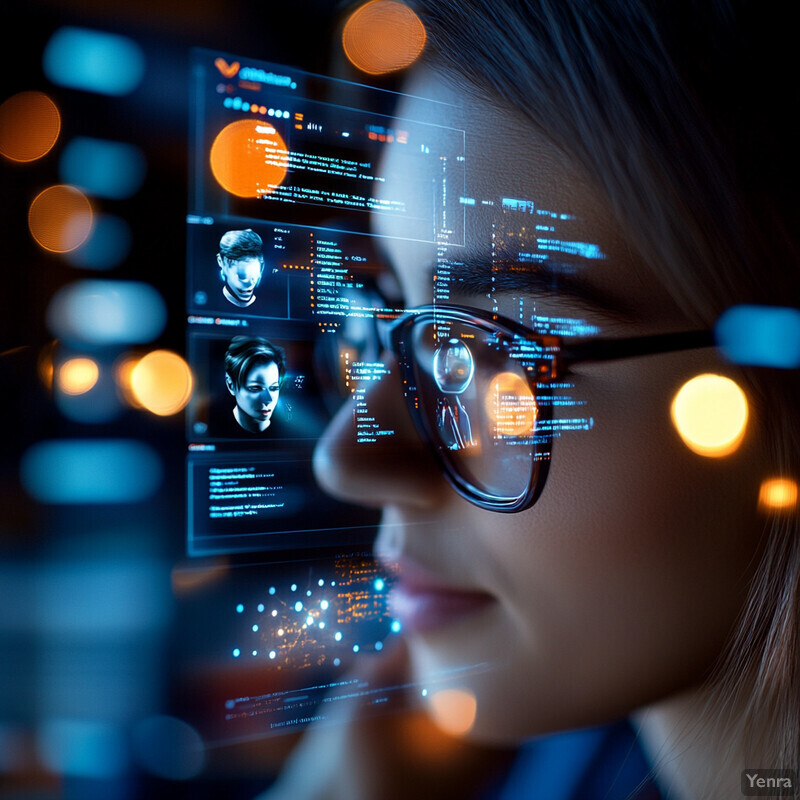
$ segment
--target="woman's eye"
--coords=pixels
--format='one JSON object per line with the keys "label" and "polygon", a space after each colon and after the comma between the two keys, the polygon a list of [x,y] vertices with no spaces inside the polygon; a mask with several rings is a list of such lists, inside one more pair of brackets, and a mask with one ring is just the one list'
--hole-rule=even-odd
{"label": "woman's eye", "polygon": [[247,387],[247,391],[254,393],[257,393],[262,391],[263,389],[264,388],[258,385],[252,385]]}

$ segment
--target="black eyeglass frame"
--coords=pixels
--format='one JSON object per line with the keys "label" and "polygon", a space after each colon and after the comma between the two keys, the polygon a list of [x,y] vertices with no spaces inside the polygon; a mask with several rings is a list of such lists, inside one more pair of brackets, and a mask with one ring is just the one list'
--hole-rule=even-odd
{"label": "black eyeglass frame", "polygon": [[[713,330],[699,330],[623,338],[598,338],[565,343],[562,336],[540,335],[518,323],[487,311],[456,305],[439,304],[423,306],[409,310],[382,329],[382,344],[394,354],[403,373],[406,389],[406,404],[417,431],[436,459],[445,477],[458,494],[480,508],[502,513],[516,513],[530,508],[540,496],[546,482],[550,458],[534,458],[527,490],[516,498],[505,498],[489,494],[481,490],[460,474],[447,458],[448,449],[436,444],[442,441],[414,400],[416,381],[411,333],[414,327],[423,322],[461,322],[484,330],[495,336],[498,344],[509,345],[515,341],[524,343],[531,352],[541,351],[541,356],[525,366],[524,371],[533,397],[545,399],[552,396],[551,383],[560,377],[573,365],[580,363],[617,360],[715,346]],[[552,403],[537,403],[539,423],[551,420]]]}

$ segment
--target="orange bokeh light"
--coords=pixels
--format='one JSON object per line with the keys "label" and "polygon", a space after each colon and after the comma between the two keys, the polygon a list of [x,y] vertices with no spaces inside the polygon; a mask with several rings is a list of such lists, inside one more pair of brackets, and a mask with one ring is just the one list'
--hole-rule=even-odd
{"label": "orange bokeh light", "polygon": [[149,353],[140,359],[130,372],[131,390],[137,401],[146,409],[152,413],[161,416],[167,416],[180,412],[187,404],[191,396],[193,384],[192,373],[183,358],[177,354],[167,350],[158,350]]}
{"label": "orange bokeh light", "polygon": [[66,185],[55,185],[44,190],[32,201],[28,215],[28,224],[32,235],[39,245],[49,251],[59,253],[70,252],[80,246],[88,237],[91,232],[93,221],[93,215],[91,205],[87,197],[76,188]]}
{"label": "orange bokeh light", "polygon": [[426,32],[423,23],[413,10],[397,0],[370,0],[352,13],[345,24],[342,35],[342,43],[345,54],[351,63],[360,70],[369,74],[377,75],[391,72],[408,67],[418,58],[425,46]]}
{"label": "orange bokeh light", "polygon": [[67,360],[59,366],[57,373],[57,387],[65,394],[74,396],[84,394],[94,387],[99,377],[99,369],[97,364],[92,358],[78,357]]}
{"label": "orange bokeh light", "polygon": [[759,496],[759,507],[763,510],[792,510],[797,507],[798,495],[798,485],[795,480],[787,478],[764,479],[760,487]]}
{"label": "orange bokeh light", "polygon": [[486,410],[490,420],[494,422],[497,436],[524,436],[534,432],[538,411],[536,402],[528,383],[524,378],[514,372],[504,372],[495,376],[490,383],[485,402]]}
{"label": "orange bokeh light", "polygon": [[0,154],[11,160],[19,162],[29,162],[41,158],[51,150],[58,138],[61,128],[61,116],[55,104],[46,94],[36,91],[25,91],[12,96],[0,105]]}
{"label": "orange bokeh light", "polygon": [[474,723],[477,710],[477,703],[473,694],[463,689],[446,689],[434,692],[429,699],[433,719],[437,726],[446,733],[455,736],[461,736],[469,732]]}
{"label": "orange bokeh light", "polygon": [[210,153],[210,167],[215,178],[223,189],[239,197],[254,198],[273,192],[283,181],[288,171],[288,148],[279,133],[269,123],[259,120],[246,119],[232,122],[220,131],[213,142]]}

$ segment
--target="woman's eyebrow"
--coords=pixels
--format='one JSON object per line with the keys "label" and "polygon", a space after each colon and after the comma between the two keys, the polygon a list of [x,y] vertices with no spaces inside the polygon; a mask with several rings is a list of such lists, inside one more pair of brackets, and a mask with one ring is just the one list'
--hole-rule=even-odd
{"label": "woman's eyebrow", "polygon": [[577,273],[584,265],[578,263],[549,259],[539,262],[523,262],[513,259],[492,260],[483,255],[466,253],[461,259],[449,261],[447,268],[452,291],[463,294],[513,293],[538,297],[544,295],[575,300],[583,307],[606,315],[610,314],[628,319],[634,318],[633,310],[625,303],[602,289],[581,278]]}

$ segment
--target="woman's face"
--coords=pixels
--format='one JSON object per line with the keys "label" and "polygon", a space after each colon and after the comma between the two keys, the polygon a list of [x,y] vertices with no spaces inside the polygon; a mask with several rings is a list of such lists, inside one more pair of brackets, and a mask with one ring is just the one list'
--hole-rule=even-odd
{"label": "woman's face", "polygon": [[[756,496],[761,475],[756,413],[739,451],[721,460],[694,455],[683,445],[670,420],[670,403],[682,383],[704,371],[736,376],[710,349],[577,366],[564,380],[574,385],[561,391],[576,403],[553,408],[565,429],[553,442],[549,478],[535,506],[519,514],[499,514],[477,508],[452,491],[416,434],[406,411],[396,364],[388,359],[391,375],[367,391],[367,404],[378,425],[396,432],[372,445],[356,445],[352,408],[347,407],[334,419],[315,456],[316,475],[327,489],[342,498],[384,507],[376,549],[382,560],[399,565],[400,576],[392,597],[410,649],[414,679],[428,686],[444,676],[473,693],[478,704],[473,733],[477,738],[501,740],[594,723],[618,716],[702,680],[720,652],[742,604],[757,545]],[[567,158],[523,119],[452,88],[426,68],[413,79],[407,93],[453,103],[445,124],[465,130],[467,172],[464,194],[477,202],[466,210],[465,247],[450,251],[467,264],[490,261],[503,225],[507,237],[511,218],[502,214],[503,197],[533,201],[532,207],[570,215],[569,242],[597,245],[604,258],[574,259],[569,293],[514,288],[489,293],[467,281],[465,292],[452,282],[450,301],[518,318],[580,319],[606,337],[625,337],[693,328],[625,239],[602,198]],[[404,239],[396,217],[384,215],[373,220],[409,308],[432,302],[437,245]],[[441,180],[441,162],[394,145],[386,155],[384,194],[413,208],[419,187]],[[551,238],[550,217],[512,217],[522,251],[534,237]],[[441,125],[422,103],[409,96],[397,114]],[[491,235],[470,220],[480,207],[497,209]],[[590,430],[570,430],[567,419],[591,418]]]}
{"label": "woman's face", "polygon": [[238,412],[237,418],[241,426],[251,430],[255,429],[263,431],[270,425],[271,417],[278,400],[280,389],[280,374],[278,365],[274,362],[255,364],[241,379],[238,388],[228,381],[228,388],[235,399]]}

